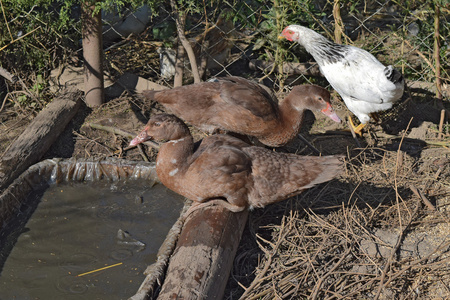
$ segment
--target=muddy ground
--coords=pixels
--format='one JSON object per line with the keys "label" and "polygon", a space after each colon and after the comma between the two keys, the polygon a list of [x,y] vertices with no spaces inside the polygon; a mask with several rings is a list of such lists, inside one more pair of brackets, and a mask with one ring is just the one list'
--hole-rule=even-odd
{"label": "muddy ground", "polygon": [[[235,263],[226,290],[225,299],[297,299],[301,298],[322,299],[387,299],[450,299],[450,150],[450,137],[448,124],[444,124],[443,136],[439,136],[440,111],[432,92],[408,89],[401,102],[393,110],[381,115],[380,123],[368,125],[362,137],[353,138],[345,123],[337,124],[324,117],[307,112],[301,132],[323,155],[340,154],[346,156],[346,172],[335,180],[309,190],[303,194],[265,208],[252,211],[235,259]],[[98,108],[92,109],[84,105],[44,158],[63,157],[91,158],[118,157],[130,160],[155,160],[157,152],[150,148],[124,150],[131,139],[89,127],[93,123],[119,128],[137,134],[152,114],[163,111],[160,105],[146,102],[136,95],[125,92]],[[5,117],[5,113],[14,109],[7,107],[3,114],[0,153],[22,132],[36,112],[17,112]],[[295,140],[288,145],[276,150],[306,155],[316,155],[301,140]],[[350,114],[337,96],[332,102],[339,116],[344,120]],[[201,139],[205,135],[192,127],[195,139]]]}

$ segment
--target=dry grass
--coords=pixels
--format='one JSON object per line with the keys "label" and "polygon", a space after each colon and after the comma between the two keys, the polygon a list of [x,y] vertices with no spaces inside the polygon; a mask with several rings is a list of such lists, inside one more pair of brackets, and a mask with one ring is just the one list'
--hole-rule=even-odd
{"label": "dry grass", "polygon": [[[349,154],[346,173],[336,180],[323,186],[312,189],[302,195],[283,204],[270,207],[265,212],[257,211],[252,214],[250,224],[235,263],[227,299],[306,299],[448,299],[450,292],[448,284],[450,280],[450,229],[448,208],[450,204],[449,177],[441,177],[443,169],[421,168],[423,161],[413,159],[400,150],[394,151],[372,148],[353,151]],[[429,195],[440,195],[430,202],[422,193],[422,198],[412,190],[425,191]],[[246,265],[257,257],[259,261],[256,270],[249,269]],[[440,204],[437,208],[431,203],[438,199]],[[449,164],[443,167],[448,175]],[[257,244],[249,245],[252,238]]]}

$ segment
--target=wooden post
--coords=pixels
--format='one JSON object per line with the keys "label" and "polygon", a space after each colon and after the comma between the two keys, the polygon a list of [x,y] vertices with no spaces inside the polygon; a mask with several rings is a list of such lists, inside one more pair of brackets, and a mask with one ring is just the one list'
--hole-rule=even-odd
{"label": "wooden post", "polygon": [[60,134],[62,133],[66,126],[76,113],[81,103],[81,99],[82,93],[78,90],[70,90],[62,93],[58,98],[53,100],[50,104],[37,115],[24,131],[8,149],[4,154],[0,161],[0,190],[2,190],[30,166],[40,160]]}
{"label": "wooden post", "polygon": [[95,5],[91,5],[89,0],[82,1],[82,39],[83,53],[85,72],[85,95],[87,106],[100,106],[104,101],[104,91],[103,68],[103,56],[101,11],[93,14]]}
{"label": "wooden post", "polygon": [[248,210],[238,213],[233,213],[220,206],[210,206],[195,211],[188,216],[182,230],[175,250],[170,260],[166,276],[158,300],[175,299],[222,299],[240,239],[247,220]]}

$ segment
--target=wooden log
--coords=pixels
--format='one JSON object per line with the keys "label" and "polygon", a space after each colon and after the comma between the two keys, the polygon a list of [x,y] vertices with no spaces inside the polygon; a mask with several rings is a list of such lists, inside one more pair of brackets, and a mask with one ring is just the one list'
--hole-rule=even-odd
{"label": "wooden log", "polygon": [[4,189],[16,178],[30,166],[40,160],[76,113],[81,103],[82,92],[78,90],[66,90],[37,115],[25,130],[9,148],[4,154],[0,161],[0,191]]}
{"label": "wooden log", "polygon": [[176,247],[170,260],[166,275],[158,300],[175,299],[222,299],[240,239],[247,220],[248,210],[238,213],[233,213],[220,206],[209,206],[192,212],[187,218]]}

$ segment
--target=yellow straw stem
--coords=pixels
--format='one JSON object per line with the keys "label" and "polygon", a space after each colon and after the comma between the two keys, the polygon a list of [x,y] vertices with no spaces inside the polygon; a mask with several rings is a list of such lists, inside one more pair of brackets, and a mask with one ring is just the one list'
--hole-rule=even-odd
{"label": "yellow straw stem", "polygon": [[94,270],[84,273],[77,275],[77,277],[79,277],[89,274],[103,270],[117,266],[124,264],[121,262],[113,265],[112,265],[101,268]]}
{"label": "yellow straw stem", "polygon": [[4,46],[1,48],[0,49],[1,52],[3,50],[15,42],[19,41],[20,40],[28,35],[41,28],[41,26],[38,27],[27,33],[12,41],[8,44]]}

